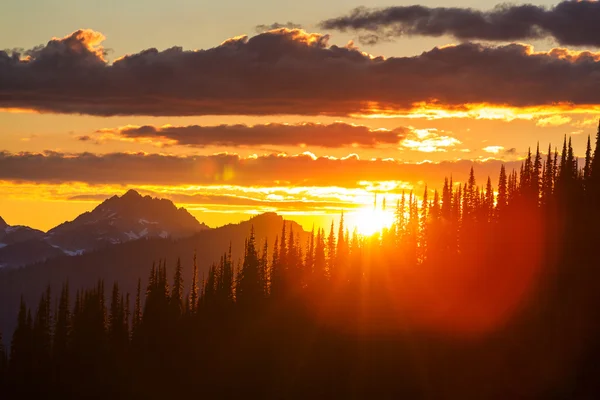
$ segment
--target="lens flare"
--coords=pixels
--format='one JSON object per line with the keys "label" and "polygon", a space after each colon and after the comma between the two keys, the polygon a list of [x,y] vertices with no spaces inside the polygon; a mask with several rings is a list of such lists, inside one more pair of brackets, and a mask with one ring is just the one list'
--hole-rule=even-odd
{"label": "lens flare", "polygon": [[394,222],[394,213],[391,211],[381,209],[377,209],[370,207],[372,208],[365,208],[357,210],[349,215],[349,226],[355,228],[358,233],[364,236],[370,236],[381,231],[385,228],[389,228]]}

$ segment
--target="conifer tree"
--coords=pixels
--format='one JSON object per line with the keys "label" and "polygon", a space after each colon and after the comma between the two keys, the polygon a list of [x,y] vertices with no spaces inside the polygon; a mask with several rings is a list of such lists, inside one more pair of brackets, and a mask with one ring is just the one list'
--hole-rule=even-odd
{"label": "conifer tree", "polygon": [[108,337],[112,355],[115,359],[119,359],[126,350],[128,340],[127,317],[125,307],[125,302],[121,293],[120,292],[118,283],[116,281],[113,286],[111,297],[108,332]]}
{"label": "conifer tree", "polygon": [[271,264],[269,276],[269,293],[272,297],[274,289],[277,293],[277,291],[280,287],[281,279],[281,274],[280,269],[281,267],[279,258],[280,254],[279,245],[279,237],[276,235],[273,248]]}
{"label": "conifer tree", "polygon": [[583,173],[584,184],[585,182],[586,186],[588,182],[589,182],[591,170],[592,157],[591,148],[591,142],[590,135],[588,135],[587,142],[585,157],[585,163]]}
{"label": "conifer tree", "polygon": [[8,361],[6,350],[3,339],[2,333],[0,330],[0,390],[6,391],[5,385],[7,381]]}
{"label": "conifer tree", "polygon": [[506,172],[504,164],[501,165],[498,186],[497,206],[496,204],[497,213],[500,217],[504,211],[508,203],[508,185]]}
{"label": "conifer tree", "polygon": [[462,216],[461,203],[462,205],[462,189],[461,185],[459,185],[454,193],[452,203],[452,222],[457,223],[461,220]]}
{"label": "conifer tree", "polygon": [[448,178],[445,176],[444,183],[442,194],[442,200],[441,211],[442,217],[446,220],[450,220],[451,216],[452,204],[452,188],[449,184]]}
{"label": "conifer tree", "polygon": [[590,165],[590,172],[589,170],[590,178],[590,185],[594,202],[600,195],[600,119],[599,122],[596,139],[595,147]]}
{"label": "conifer tree", "polygon": [[478,193],[474,171],[473,167],[471,167],[468,181],[465,185],[465,189],[463,193],[463,212],[464,218],[472,219],[476,208],[477,197]]}
{"label": "conifer tree", "polygon": [[531,177],[531,194],[532,198],[536,203],[536,205],[539,200],[540,192],[540,176],[542,167],[542,163],[541,156],[539,149],[539,142],[538,142],[536,150],[535,158],[533,163]]}
{"label": "conifer tree", "polygon": [[69,296],[69,287],[68,282],[62,286],[55,322],[53,349],[54,356],[58,359],[62,359],[66,357],[71,333],[71,318]]}
{"label": "conifer tree", "polygon": [[330,231],[327,242],[327,267],[330,277],[334,276],[335,270],[335,265],[337,257],[336,252],[336,240],[334,230],[334,223],[332,220],[331,224]]}
{"label": "conifer tree", "polygon": [[305,267],[308,274],[312,273],[314,268],[314,263],[315,241],[315,232],[314,223],[308,240],[307,251],[305,261]]}
{"label": "conifer tree", "polygon": [[567,142],[566,135],[564,135],[563,146],[561,157],[560,168],[559,170],[560,182],[563,183],[566,181],[568,163],[567,162]]}
{"label": "conifer tree", "polygon": [[198,298],[198,274],[197,257],[196,252],[194,252],[193,261],[193,273],[189,299],[189,311],[191,314],[195,314],[197,310]]}
{"label": "conifer tree", "polygon": [[16,328],[13,334],[10,349],[9,379],[16,385],[27,383],[28,373],[31,369],[32,365],[32,320],[30,312],[27,307],[22,296],[21,298]]}
{"label": "conifer tree", "polygon": [[269,293],[269,287],[268,264],[268,241],[266,238],[264,242],[263,248],[259,262],[259,282],[262,288],[263,296],[267,297]]}
{"label": "conifer tree", "polygon": [[486,216],[485,216],[488,221],[493,217],[494,203],[494,194],[491,181],[491,178],[488,176],[485,193],[485,212]]}
{"label": "conifer tree", "polygon": [[326,271],[327,266],[326,265],[325,245],[324,236],[324,229],[319,229],[317,234],[315,246],[314,261],[314,265],[313,272],[316,278],[315,279],[318,285],[322,285],[325,281],[327,272]]}
{"label": "conifer tree", "polygon": [[141,296],[141,277],[138,280],[136,292],[136,296],[133,316],[132,321],[132,329],[133,333],[137,332],[142,320]]}
{"label": "conifer tree", "polygon": [[[271,288],[271,293],[276,297],[282,296],[285,291],[287,268],[287,262],[288,264],[287,255],[288,251],[286,243],[287,238],[286,235],[286,222],[284,219],[282,229],[281,236],[279,239],[279,252],[275,263],[275,257],[272,265]],[[278,250],[276,245],[274,251]]]}
{"label": "conifer tree", "polygon": [[422,201],[421,214],[421,224],[424,229],[427,221],[428,215],[428,192],[427,185],[425,185],[423,197]]}
{"label": "conifer tree", "polygon": [[171,292],[170,298],[170,302],[173,314],[173,316],[177,318],[183,315],[184,308],[183,295],[183,275],[181,261],[178,257],[174,276],[174,280]]}
{"label": "conifer tree", "polygon": [[435,189],[434,192],[434,198],[431,205],[430,215],[433,220],[436,221],[440,218],[441,214],[441,210],[439,194],[437,189]]}
{"label": "conifer tree", "polygon": [[345,239],[344,212],[342,211],[338,228],[337,242],[336,255],[336,265],[340,266],[340,268],[346,264],[347,260],[347,245]]}
{"label": "conifer tree", "polygon": [[[251,305],[256,305],[262,297],[263,289],[260,279],[260,271],[259,273],[260,264],[257,251],[256,249],[254,227],[251,227],[250,237],[247,241],[245,253],[242,268],[238,277],[238,284],[236,288],[236,296],[237,300],[240,304]],[[290,235],[294,235],[291,231]]]}
{"label": "conifer tree", "polygon": [[50,310],[50,291],[49,286],[47,290],[41,297],[37,308],[33,325],[32,338],[34,365],[38,373],[44,374],[44,378],[48,378],[50,365],[52,341],[52,324]]}
{"label": "conifer tree", "polygon": [[551,145],[549,144],[547,157],[544,166],[544,171],[542,181],[541,194],[541,198],[542,204],[547,206],[550,202],[551,197],[553,192],[554,180],[554,162],[552,156]]}

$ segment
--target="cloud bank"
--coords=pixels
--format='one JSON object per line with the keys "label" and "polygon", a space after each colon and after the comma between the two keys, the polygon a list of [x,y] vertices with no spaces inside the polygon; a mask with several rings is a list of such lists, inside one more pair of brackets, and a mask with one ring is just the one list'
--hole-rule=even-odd
{"label": "cloud bank", "polygon": [[490,10],[482,11],[469,8],[447,7],[438,7],[432,8],[418,5],[389,7],[381,9],[356,8],[349,15],[325,20],[320,24],[323,29],[350,30],[365,32],[361,37],[361,42],[371,44],[397,37],[418,35],[435,37],[449,35],[461,40],[507,41],[552,38],[562,45],[591,46],[600,47],[600,1],[573,1],[569,0],[561,2],[550,8],[528,4],[519,5],[501,4]]}
{"label": "cloud bank", "polygon": [[[182,145],[201,148],[211,146],[234,147],[271,145],[276,146],[314,146],[328,148],[334,148],[354,146],[364,148],[371,148],[380,145],[389,145],[398,144],[406,135],[409,129],[400,127],[392,130],[384,129],[372,129],[366,126],[341,123],[329,124],[310,123],[294,124],[283,124],[279,123],[248,125],[243,124],[210,126],[189,125],[185,126],[171,126],[157,127],[148,125],[144,126],[127,126],[114,129],[103,129],[98,132],[102,135],[114,135],[118,138],[137,140],[154,140],[172,145]],[[83,141],[85,136],[78,139]]]}
{"label": "cloud bank", "polygon": [[532,47],[518,44],[490,47],[470,43],[433,49],[413,57],[386,58],[369,56],[352,46],[340,47],[328,44],[329,36],[296,30],[280,29],[249,38],[245,36],[227,40],[218,46],[207,50],[189,51],[176,47],[161,51],[150,49],[120,58],[111,63],[104,60],[103,34],[88,30],[80,30],[64,38],[51,40],[48,44],[23,53],[0,52],[0,108],[36,110],[40,112],[82,114],[104,116],[125,115],[174,116],[209,115],[335,115],[377,114],[417,108],[425,104],[457,109],[469,104],[488,104],[506,107],[529,107],[565,104],[569,106],[600,105],[600,54],[554,49],[548,52],[534,52]]}
{"label": "cloud bank", "polygon": [[[468,160],[412,164],[390,159],[360,159],[355,154],[344,158],[317,157],[310,153],[296,155],[272,154],[245,158],[230,154],[219,154],[207,156],[177,156],[137,153],[116,153],[100,155],[88,153],[71,154],[54,152],[36,153],[15,153],[0,152],[0,180],[21,182],[52,183],[82,182],[89,184],[186,185],[236,185],[252,187],[269,186],[334,186],[350,188],[363,187],[365,181],[399,181],[410,182],[423,181],[434,187],[441,186],[444,177],[452,175],[455,181],[466,180],[472,165],[480,179],[488,176],[497,177],[502,161],[494,160],[479,162]],[[509,171],[521,165],[519,161],[506,163]]]}

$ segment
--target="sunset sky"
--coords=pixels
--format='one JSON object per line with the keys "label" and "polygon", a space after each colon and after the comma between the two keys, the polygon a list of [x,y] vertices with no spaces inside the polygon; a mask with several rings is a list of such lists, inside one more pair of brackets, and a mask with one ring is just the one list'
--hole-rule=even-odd
{"label": "sunset sky", "polygon": [[[0,18],[0,53],[0,214],[10,225],[26,225],[45,230],[94,208],[104,199],[132,188],[144,194],[168,198],[189,210],[200,221],[213,227],[249,218],[251,214],[274,210],[309,227],[341,213],[372,207],[375,195],[393,205],[402,191],[440,188],[446,175],[463,182],[473,165],[480,185],[490,176],[495,187],[501,163],[517,170],[529,147],[561,146],[564,135],[570,135],[578,157],[583,155],[588,135],[595,135],[600,107],[600,8],[597,3],[532,2],[535,6],[494,9],[494,5],[483,1],[439,2],[308,0],[277,5],[270,0],[201,2],[192,0],[83,2],[71,0],[5,0]],[[578,17],[577,31],[568,22]]]}

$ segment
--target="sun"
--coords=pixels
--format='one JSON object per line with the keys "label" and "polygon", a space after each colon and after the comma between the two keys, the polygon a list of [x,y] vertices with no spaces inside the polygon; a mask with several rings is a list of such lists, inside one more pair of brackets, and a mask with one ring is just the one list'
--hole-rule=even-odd
{"label": "sun", "polygon": [[354,227],[360,235],[370,236],[387,228],[391,227],[394,221],[394,213],[390,210],[375,209],[375,208],[371,207],[360,209],[350,215],[350,225]]}

